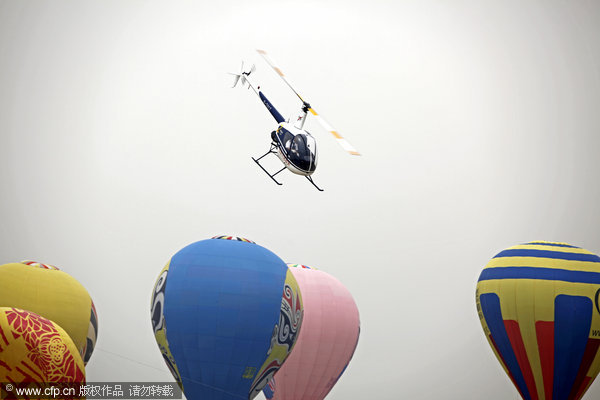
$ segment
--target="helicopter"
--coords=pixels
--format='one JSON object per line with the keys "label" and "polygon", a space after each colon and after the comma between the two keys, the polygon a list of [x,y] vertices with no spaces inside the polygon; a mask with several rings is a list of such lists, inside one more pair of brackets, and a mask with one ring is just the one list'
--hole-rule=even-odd
{"label": "helicopter", "polygon": [[[295,174],[304,176],[318,191],[324,191],[314,181],[311,176],[316,170],[318,159],[316,140],[309,132],[303,129],[309,111],[313,115],[323,128],[331,133],[342,148],[350,154],[360,156],[359,152],[330,125],[314,110],[308,102],[303,99],[299,93],[295,90],[281,70],[263,49],[257,51],[302,102],[301,110],[294,122],[285,119],[261,91],[259,86],[253,83],[250,77],[256,69],[254,64],[248,71],[244,71],[244,62],[239,74],[231,73],[234,77],[233,89],[240,81],[243,88],[246,83],[255,92],[278,124],[277,129],[271,132],[271,142],[269,150],[258,158],[251,157],[257,165],[278,185],[283,185],[274,177],[286,168]],[[276,155],[283,164],[283,168],[274,173],[270,173],[259,161],[270,154]]]}

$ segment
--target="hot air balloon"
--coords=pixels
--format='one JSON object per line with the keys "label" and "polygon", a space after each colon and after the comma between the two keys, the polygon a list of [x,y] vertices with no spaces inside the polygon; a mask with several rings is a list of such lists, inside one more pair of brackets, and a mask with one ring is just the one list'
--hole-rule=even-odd
{"label": "hot air balloon", "polygon": [[97,332],[97,317],[94,305],[88,292],[76,279],[54,266],[33,261],[23,261],[23,262],[0,265],[0,307],[15,307],[31,311],[56,323],[67,332],[75,344],[86,365],[89,360],[96,342]]}
{"label": "hot air balloon", "polygon": [[587,250],[564,243],[538,241],[515,246],[502,251],[493,258],[482,271],[477,285],[476,298],[477,308],[484,332],[496,356],[524,400],[580,400],[600,370],[600,357],[597,352],[600,345],[600,308],[598,303],[600,291],[600,258]]}
{"label": "hot air balloon", "polygon": [[183,390],[188,400],[217,400],[252,399],[259,393],[282,364],[294,346],[302,317],[302,300],[296,281],[284,262],[273,253],[249,240],[230,236],[221,236],[191,244],[175,254],[161,272],[153,290],[151,318],[156,339],[166,363]]}
{"label": "hot air balloon", "polygon": [[57,324],[32,312],[16,308],[0,307],[0,382],[9,383],[38,382],[42,383],[55,382],[85,382],[85,374],[84,365],[78,350],[68,334]]}
{"label": "hot air balloon", "polygon": [[359,339],[360,325],[358,309],[350,293],[340,281],[323,271],[299,264],[287,264],[297,281],[303,296],[304,316],[302,327],[294,350],[263,392],[268,399],[281,400],[323,400],[344,372],[352,357]]}

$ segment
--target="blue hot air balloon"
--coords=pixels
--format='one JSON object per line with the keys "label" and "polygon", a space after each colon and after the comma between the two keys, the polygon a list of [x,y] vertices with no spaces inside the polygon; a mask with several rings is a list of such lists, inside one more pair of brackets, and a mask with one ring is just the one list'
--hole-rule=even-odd
{"label": "blue hot air balloon", "polygon": [[182,388],[188,400],[217,400],[252,399],[259,393],[282,364],[294,346],[302,318],[302,301],[297,283],[284,262],[272,252],[246,239],[227,236],[221,236],[191,244],[174,255],[160,273],[152,293],[152,323],[157,343],[170,370]]}

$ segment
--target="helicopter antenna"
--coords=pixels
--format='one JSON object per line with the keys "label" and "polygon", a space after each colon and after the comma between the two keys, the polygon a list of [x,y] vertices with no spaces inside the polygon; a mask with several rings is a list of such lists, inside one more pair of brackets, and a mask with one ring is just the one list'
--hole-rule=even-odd
{"label": "helicopter antenna", "polygon": [[360,153],[327,122],[311,107],[293,87],[282,71],[266,52],[266,51],[258,49],[256,50],[275,71],[298,97],[303,103],[303,109],[311,112],[316,118],[323,128],[332,134],[340,146],[351,155],[360,155]]}

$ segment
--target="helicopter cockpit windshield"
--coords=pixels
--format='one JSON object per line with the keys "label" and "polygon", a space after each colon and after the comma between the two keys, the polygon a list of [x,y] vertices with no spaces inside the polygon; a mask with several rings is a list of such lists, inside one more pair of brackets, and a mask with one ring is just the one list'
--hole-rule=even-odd
{"label": "helicopter cockpit windshield", "polygon": [[307,172],[313,172],[316,168],[316,144],[313,138],[309,135],[302,133],[294,135],[284,128],[282,126],[277,133],[286,152],[286,155],[289,161],[297,168]]}
{"label": "helicopter cockpit windshield", "polygon": [[304,171],[312,172],[316,169],[315,155],[313,151],[311,150],[309,141],[307,135],[303,134],[299,134],[294,137],[289,150],[289,157],[291,162]]}

